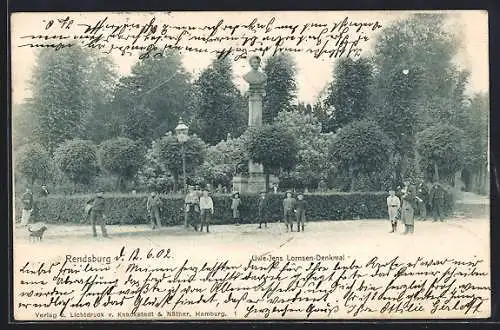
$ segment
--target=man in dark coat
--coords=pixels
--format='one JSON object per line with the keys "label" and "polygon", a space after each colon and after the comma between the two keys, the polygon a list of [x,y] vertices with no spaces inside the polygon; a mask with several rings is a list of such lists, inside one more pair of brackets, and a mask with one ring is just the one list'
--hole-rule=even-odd
{"label": "man in dark coat", "polygon": [[109,238],[105,224],[105,218],[104,214],[105,206],[105,201],[103,195],[103,191],[98,189],[96,196],[87,201],[87,204],[91,205],[90,213],[91,223],[92,224],[93,236],[97,237],[96,224],[100,225],[103,237]]}
{"label": "man in dark coat", "polygon": [[259,229],[262,228],[262,223],[264,223],[266,228],[267,227],[267,223],[268,209],[269,200],[267,195],[266,192],[261,192],[259,199],[258,206]]}
{"label": "man in dark coat", "polygon": [[445,191],[441,184],[436,181],[431,188],[429,195],[429,202],[432,212],[434,221],[441,220],[439,221],[444,221],[444,207]]}

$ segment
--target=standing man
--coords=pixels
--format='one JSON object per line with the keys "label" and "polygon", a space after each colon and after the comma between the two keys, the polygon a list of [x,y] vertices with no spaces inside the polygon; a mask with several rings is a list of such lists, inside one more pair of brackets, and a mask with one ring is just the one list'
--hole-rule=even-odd
{"label": "standing man", "polygon": [[404,185],[406,188],[404,191],[402,198],[403,202],[401,214],[401,219],[405,226],[405,230],[403,234],[413,234],[414,230],[414,214],[416,207],[417,209],[417,204],[416,187],[408,183]]}
{"label": "standing man", "polygon": [[435,181],[430,191],[429,196],[429,203],[432,211],[433,217],[433,221],[437,221],[439,219],[441,222],[444,221],[444,203],[445,193],[444,189],[438,181]]}
{"label": "standing man", "polygon": [[427,217],[427,207],[429,196],[429,192],[426,184],[424,180],[419,184],[417,193],[418,197],[422,200],[419,203],[419,215],[421,219],[425,221]]}
{"label": "standing man", "polygon": [[25,227],[28,223],[31,217],[34,205],[34,202],[33,195],[30,189],[26,189],[25,193],[23,194],[21,199],[23,207],[22,211],[21,220],[21,225]]}
{"label": "standing man", "polygon": [[297,200],[295,204],[295,209],[297,221],[297,226],[298,230],[296,231],[300,232],[300,231],[304,232],[304,225],[306,218],[305,212],[306,208],[306,203],[304,199],[304,195],[300,192],[297,197]]}
{"label": "standing man", "polygon": [[389,192],[389,196],[387,198],[387,203],[389,219],[391,223],[392,229],[389,233],[393,233],[397,231],[397,218],[400,207],[400,199],[395,195],[395,191],[391,189]]}
{"label": "standing man", "polygon": [[292,233],[293,231],[293,218],[295,207],[295,200],[292,196],[292,194],[289,190],[286,194],[286,197],[283,201],[284,219],[286,226],[287,232],[289,229]]}
{"label": "standing man", "polygon": [[201,222],[200,227],[200,231],[203,231],[203,226],[206,225],[206,231],[208,234],[209,230],[209,223],[211,222],[214,211],[213,201],[211,197],[209,196],[209,192],[206,188],[205,190],[204,188],[202,198],[201,196],[199,201],[200,213],[200,218]]}
{"label": "standing man", "polygon": [[196,216],[199,212],[199,196],[197,192],[193,190],[193,186],[188,186],[188,193],[185,198],[185,211],[184,224],[186,228],[190,225],[197,231],[197,226],[195,222]]}
{"label": "standing man", "polygon": [[105,224],[105,218],[104,214],[105,206],[105,200],[103,196],[103,190],[98,190],[95,197],[87,201],[87,204],[91,205],[90,214],[93,233],[93,237],[97,237],[96,223],[100,225],[103,237],[108,238],[108,236]]}
{"label": "standing man", "polygon": [[261,228],[262,223],[264,223],[266,228],[267,228],[267,224],[268,208],[269,201],[267,195],[265,191],[262,191],[260,195],[258,205],[258,209],[259,227],[257,228],[261,229],[262,227]]}
{"label": "standing man", "polygon": [[153,191],[147,201],[147,211],[151,221],[152,229],[155,231],[156,227],[161,228],[161,220],[160,216],[161,206],[161,200],[157,193]]}

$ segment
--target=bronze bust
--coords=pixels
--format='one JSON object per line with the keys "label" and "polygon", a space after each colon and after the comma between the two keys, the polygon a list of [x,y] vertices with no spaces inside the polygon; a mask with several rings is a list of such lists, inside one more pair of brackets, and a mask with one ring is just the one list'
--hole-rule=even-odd
{"label": "bronze bust", "polygon": [[243,76],[244,80],[249,84],[249,91],[248,91],[250,95],[258,95],[265,96],[265,87],[267,78],[266,74],[259,70],[261,63],[261,58],[256,55],[250,57],[249,62],[252,69],[248,73]]}

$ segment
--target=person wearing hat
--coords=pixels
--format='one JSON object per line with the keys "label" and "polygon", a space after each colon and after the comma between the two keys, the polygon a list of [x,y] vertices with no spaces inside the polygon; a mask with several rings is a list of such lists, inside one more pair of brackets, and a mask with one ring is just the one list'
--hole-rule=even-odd
{"label": "person wearing hat", "polygon": [[300,231],[304,232],[305,214],[306,204],[303,193],[299,193],[297,197],[297,201],[295,203],[295,209],[297,221],[297,225],[298,231]]}
{"label": "person wearing hat", "polygon": [[188,192],[185,198],[185,215],[184,220],[186,229],[190,224],[197,232],[197,226],[195,220],[199,211],[199,201],[200,197],[197,191],[193,190],[193,186],[188,186]]}
{"label": "person wearing hat", "polygon": [[399,198],[395,194],[395,190],[391,189],[390,191],[389,189],[389,195],[386,200],[388,209],[389,221],[390,219],[392,229],[389,233],[393,233],[397,231],[397,218],[401,203]]}
{"label": "person wearing hat", "polygon": [[203,230],[204,225],[206,225],[206,231],[208,234],[209,230],[209,224],[211,221],[214,211],[213,201],[211,197],[210,198],[208,189],[203,189],[202,194],[203,192],[202,198],[201,196],[199,201],[200,211],[200,218],[201,222],[200,227],[200,231],[204,231]]}
{"label": "person wearing hat", "polygon": [[161,219],[160,215],[161,205],[161,200],[157,193],[156,192],[152,192],[149,197],[146,205],[148,214],[150,218],[153,231],[156,227],[161,228]]}
{"label": "person wearing hat", "polygon": [[241,201],[240,197],[239,192],[235,192],[233,195],[232,201],[231,208],[233,212],[233,219],[236,225],[239,225],[240,223],[240,211]]}
{"label": "person wearing hat", "polygon": [[92,227],[93,233],[94,238],[97,236],[96,223],[100,225],[101,229],[102,235],[107,238],[109,237],[106,230],[104,213],[105,207],[105,200],[103,196],[103,189],[96,191],[96,196],[88,200],[87,203],[90,207],[90,216]]}
{"label": "person wearing hat", "polygon": [[402,204],[401,219],[405,226],[405,230],[403,234],[413,234],[414,230],[414,213],[418,206],[418,198],[416,194],[416,187],[408,181],[407,182],[402,198],[403,202]]}
{"label": "person wearing hat", "polygon": [[262,191],[260,194],[258,204],[258,211],[259,227],[257,228],[261,229],[262,227],[262,223],[264,223],[266,228],[267,228],[267,220],[269,204],[269,199],[266,192]]}
{"label": "person wearing hat", "polygon": [[283,200],[284,220],[284,221],[286,225],[287,231],[289,230],[293,232],[293,219],[295,204],[295,200],[292,195],[292,191],[287,191],[286,196],[287,197]]}

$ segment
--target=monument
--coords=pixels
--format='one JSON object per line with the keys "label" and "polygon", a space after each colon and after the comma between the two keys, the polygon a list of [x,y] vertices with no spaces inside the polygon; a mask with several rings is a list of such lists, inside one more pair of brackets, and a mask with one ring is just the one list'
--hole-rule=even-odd
{"label": "monument", "polygon": [[[249,60],[251,70],[243,76],[244,80],[249,84],[248,95],[249,108],[248,121],[248,127],[262,127],[262,117],[263,99],[265,95],[265,90],[267,78],[266,74],[259,70],[261,65],[261,58],[258,56],[252,56]],[[257,193],[265,190],[265,177],[262,164],[255,163],[250,160],[248,166],[248,176],[240,174],[235,176],[233,179],[233,190],[245,193]],[[270,176],[269,184],[277,183],[277,178]]]}

